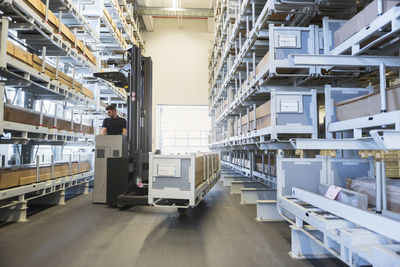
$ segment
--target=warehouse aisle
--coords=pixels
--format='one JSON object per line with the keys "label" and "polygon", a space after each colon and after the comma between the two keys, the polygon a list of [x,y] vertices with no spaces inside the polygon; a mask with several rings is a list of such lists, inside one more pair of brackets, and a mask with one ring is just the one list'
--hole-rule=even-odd
{"label": "warehouse aisle", "polygon": [[187,216],[179,216],[175,209],[163,209],[148,207],[137,207],[124,211],[91,204],[91,196],[80,196],[68,201],[65,207],[53,207],[31,216],[29,223],[11,224],[0,228],[0,267],[17,266],[61,266],[133,266],[137,267],[146,266],[180,267],[193,266],[326,266],[344,266],[337,260],[293,261],[287,254],[290,248],[290,232],[287,223],[260,223],[255,221],[255,206],[244,206],[239,204],[240,196],[230,195],[229,190],[218,183],[198,208],[189,212]]}

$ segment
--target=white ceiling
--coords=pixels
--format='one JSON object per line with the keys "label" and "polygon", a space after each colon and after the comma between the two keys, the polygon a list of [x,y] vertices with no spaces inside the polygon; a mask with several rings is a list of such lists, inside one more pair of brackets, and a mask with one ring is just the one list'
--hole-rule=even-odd
{"label": "white ceiling", "polygon": [[138,0],[140,6],[141,5],[151,7],[157,7],[170,8],[174,7],[174,1],[175,1],[176,4],[178,8],[213,8],[214,2],[216,0]]}

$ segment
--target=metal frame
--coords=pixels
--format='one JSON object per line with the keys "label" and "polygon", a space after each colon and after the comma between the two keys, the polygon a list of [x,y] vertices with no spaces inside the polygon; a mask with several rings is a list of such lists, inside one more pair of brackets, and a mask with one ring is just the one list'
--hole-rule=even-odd
{"label": "metal frame", "polygon": [[[292,224],[292,248],[291,255],[297,258],[307,257],[308,258],[325,257],[330,255],[338,257],[348,265],[353,266],[368,264],[375,266],[384,266],[397,265],[400,261],[400,256],[396,253],[400,248],[400,236],[397,235],[400,223],[377,214],[362,210],[353,207],[298,188],[293,188],[293,196],[289,197],[280,197],[278,201],[281,214]],[[314,251],[305,250],[311,244],[315,244],[320,250],[314,249]],[[317,254],[318,251],[323,251],[322,255]],[[305,223],[306,223],[313,227],[307,227]]]}
{"label": "metal frame", "polygon": [[0,193],[0,199],[1,203],[0,208],[0,220],[7,222],[27,222],[27,205],[28,201],[39,203],[53,204],[58,205],[65,205],[65,191],[71,188],[79,186],[84,188],[78,193],[88,194],[89,183],[93,178],[93,172],[88,172],[65,177],[32,184],[9,189],[1,190]]}
{"label": "metal frame", "polygon": [[[350,266],[369,264],[380,266],[399,265],[400,241],[397,236],[391,241],[390,231],[396,231],[400,223],[392,221],[387,229],[382,229],[389,219],[376,214],[351,207],[299,189],[282,196],[282,185],[285,172],[290,172],[279,159],[304,162],[310,161],[319,162],[322,168],[308,179],[298,181],[312,184],[317,187],[322,180],[329,184],[335,184],[334,161],[341,162],[370,164],[364,169],[368,176],[374,176],[372,160],[360,160],[353,150],[366,149],[400,149],[400,123],[399,111],[385,112],[385,68],[400,68],[400,62],[397,56],[398,48],[391,39],[397,36],[400,30],[400,7],[395,7],[377,17],[373,22],[335,48],[334,41],[334,31],[348,19],[348,15],[355,11],[355,2],[331,1],[325,6],[320,2],[312,1],[308,4],[303,1],[266,1],[262,9],[255,12],[251,1],[238,1],[239,6],[228,22],[229,3],[217,0],[216,13],[215,43],[209,59],[209,113],[213,118],[213,131],[211,135],[210,148],[222,152],[222,165],[254,180],[262,180],[261,175],[254,170],[254,151],[278,150],[283,157],[278,157],[276,183],[279,197],[277,203],[256,204],[260,207],[260,217],[264,221],[266,216],[276,217],[276,205],[285,219],[292,223],[292,250],[290,255],[297,258],[337,257]],[[238,115],[242,120],[242,115],[268,99],[273,93],[274,88],[278,92],[315,90],[326,95],[326,139],[318,139],[317,133],[306,140],[297,129],[290,129],[294,139],[286,140],[279,133],[274,143],[269,138],[270,132],[257,130],[232,136],[232,120]],[[290,29],[289,24],[295,30],[308,25],[315,11],[326,17],[322,20],[323,28],[317,30],[318,34],[311,46],[318,49],[300,55],[293,52],[281,66],[298,66],[312,70],[301,77],[284,73],[279,77],[268,75],[268,67],[264,68],[262,75],[257,73],[250,82],[246,80],[261,55],[269,49],[274,54],[274,29]],[[336,93],[348,94],[348,98],[370,93],[373,88],[348,88],[356,83],[359,76],[373,70],[379,70],[381,87],[381,114],[339,122],[334,120]],[[337,159],[321,157],[310,159],[286,159],[280,150],[300,149],[304,150],[339,149]],[[271,17],[277,14],[284,15],[285,20],[279,28],[269,24]],[[330,4],[332,13],[324,14]],[[357,167],[352,169],[363,171],[364,167]],[[287,78],[284,82],[274,78]],[[244,158],[250,163],[245,165]],[[340,84],[343,88],[334,87]],[[394,219],[399,217],[391,214]]]}
{"label": "metal frame", "polygon": [[[68,145],[83,147],[89,147],[93,145],[95,135],[82,133],[82,116],[93,116],[95,127],[98,123],[98,117],[112,100],[125,103],[129,97],[119,89],[108,83],[92,77],[92,72],[100,71],[101,64],[101,58],[120,57],[119,55],[107,55],[110,41],[105,38],[109,33],[114,31],[110,25],[107,33],[99,31],[95,32],[88,20],[100,23],[101,9],[95,17],[88,15],[87,10],[81,9],[81,3],[73,0],[47,1],[45,19],[40,16],[25,2],[21,0],[4,0],[0,4],[4,16],[0,20],[1,25],[0,38],[0,75],[4,78],[0,86],[0,133],[10,133],[11,139],[1,139],[0,144],[25,144],[61,146]],[[12,87],[20,89],[26,92],[34,92],[37,96],[36,100],[54,100],[71,110],[71,121],[78,112],[80,118],[80,132],[67,131],[47,128],[40,126],[26,125],[3,120],[4,106],[4,87]],[[72,190],[73,186],[79,191],[87,192],[89,183],[93,178],[93,172],[88,172],[47,181],[3,190],[0,191],[0,219],[10,221],[26,221],[26,205],[27,201],[57,204],[64,204],[65,189]],[[98,60],[93,64],[75,45],[63,40],[62,34],[47,23],[49,10],[53,11],[61,22],[68,26],[74,27],[73,33],[86,45],[103,54],[92,52]],[[11,38],[17,43],[42,58],[42,71],[39,71],[7,54],[7,42]],[[133,9],[129,8],[125,0],[120,0],[119,4],[123,6],[123,14],[127,16],[128,22],[119,17],[119,27],[124,28],[128,38],[142,47],[144,43],[133,15]],[[94,99],[89,98],[58,82],[58,71],[61,67],[72,68],[73,85],[79,77],[79,82],[94,90]],[[44,73],[46,61],[56,68],[56,79],[52,79]],[[56,113],[54,117],[54,126],[61,115]],[[117,51],[125,50],[125,47],[114,47]],[[66,104],[75,104],[73,108]],[[41,107],[41,119],[44,111]],[[37,158],[37,165],[40,165]]]}
{"label": "metal frame", "polygon": [[[207,158],[204,162],[204,173],[212,173],[211,177],[196,187],[195,185],[196,161],[196,154],[186,155],[161,155],[151,154],[149,161],[150,162],[149,169],[149,187],[148,202],[150,205],[163,207],[170,206],[175,206],[181,208],[185,208],[194,207],[198,205],[206,195],[218,181],[220,177],[220,173],[221,169],[216,166],[209,166],[208,161],[209,154],[204,156]],[[179,188],[164,186],[164,189],[157,189],[153,188],[153,182],[157,179],[164,179],[162,178],[156,178],[158,174],[153,172],[159,167],[153,165],[156,159],[168,166],[177,168],[178,173],[175,174],[176,179],[180,179],[187,178],[187,180],[190,184],[190,190],[182,190]],[[188,169],[189,177],[183,177],[180,169],[185,167],[181,164],[183,159],[189,159],[190,163],[187,167]],[[171,201],[167,204],[158,204],[164,200],[162,199],[181,200],[188,200],[187,205]],[[176,162],[172,164],[171,160]],[[175,164],[179,163],[179,166]]]}

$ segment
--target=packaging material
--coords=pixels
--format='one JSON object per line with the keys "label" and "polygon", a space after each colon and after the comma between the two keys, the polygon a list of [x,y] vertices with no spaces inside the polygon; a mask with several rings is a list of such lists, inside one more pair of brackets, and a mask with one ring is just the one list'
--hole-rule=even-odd
{"label": "packaging material", "polygon": [[265,103],[256,108],[256,126],[257,130],[265,128],[270,126],[271,124],[271,101],[269,101]]}
{"label": "packaging material", "polygon": [[[36,170],[35,166],[24,166],[18,167],[7,168],[0,170],[0,189],[4,189],[33,183],[37,181]],[[54,179],[67,176],[69,175],[69,163],[59,163],[54,165]],[[84,161],[80,163],[80,172],[78,166],[78,162],[73,162],[71,167],[72,175],[74,174],[86,172],[90,171],[90,161]],[[39,181],[45,181],[51,179],[51,166],[47,165],[39,167]]]}
{"label": "packaging material", "polygon": [[268,63],[269,61],[269,50],[260,61],[257,65],[256,68],[256,75],[257,77]]}
{"label": "packaging material", "polygon": [[[377,0],[374,0],[361,11],[354,16],[349,20],[340,28],[335,32],[335,46],[337,46],[365,27],[366,27],[378,17],[378,11]],[[384,8],[384,12],[388,11],[391,8],[399,4],[399,0],[383,0]]]}
{"label": "packaging material", "polygon": [[[93,92],[89,89],[84,86],[79,82],[75,80],[61,71],[58,71],[58,78],[55,72],[57,72],[56,68],[46,63],[45,62],[45,67],[44,74],[47,75],[50,79],[55,80],[57,79],[60,83],[74,90],[75,92],[80,93],[90,98],[93,98]],[[42,73],[42,63],[43,65],[42,59],[35,55],[30,53],[15,45],[11,41],[7,41],[7,54],[23,62],[38,71]]]}
{"label": "packaging material", "polygon": [[[370,94],[354,98],[334,104],[336,105],[336,114],[339,121],[343,120],[347,120],[361,117],[374,115],[380,113],[380,96],[379,91]],[[386,89],[387,99],[387,112],[398,110],[400,110],[400,86],[397,86]]]}
{"label": "packaging material", "polygon": [[198,153],[200,154],[196,154],[195,163],[195,187],[196,187],[206,181],[220,169],[220,161],[219,154],[215,153]]}
{"label": "packaging material", "polygon": [[[26,124],[35,126],[39,126],[40,122],[40,112],[32,111],[14,106],[9,105],[5,105],[4,110],[4,120],[13,122]],[[62,130],[71,131],[71,122],[68,120],[66,120],[59,118],[57,120],[57,129]],[[53,128],[54,126],[54,118],[44,114],[42,127]],[[91,126],[86,125],[82,124],[82,132],[84,133],[93,134],[95,129]],[[74,123],[74,132],[80,132],[80,124]]]}
{"label": "packaging material", "polygon": [[[371,206],[376,204],[376,200],[375,179],[373,178],[358,178],[354,179],[349,177],[346,181],[346,188],[360,193],[366,194],[368,197],[368,202]],[[387,179],[386,184],[387,197],[387,201],[388,209],[395,212],[400,212],[400,180]]]}
{"label": "packaging material", "polygon": [[[66,25],[59,21],[59,20],[51,10],[48,10],[48,23],[53,29],[55,33],[61,33],[63,40],[69,42],[72,47],[77,47],[79,52],[83,53],[83,43],[75,37],[75,36]],[[44,19],[46,12],[46,5],[40,0],[23,0],[31,7],[34,12]],[[88,57],[90,61],[94,64],[96,64],[96,57]]]}

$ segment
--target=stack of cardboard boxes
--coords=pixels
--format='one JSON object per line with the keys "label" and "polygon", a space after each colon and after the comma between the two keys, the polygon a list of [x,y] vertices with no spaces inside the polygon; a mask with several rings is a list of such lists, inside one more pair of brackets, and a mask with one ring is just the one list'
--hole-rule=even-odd
{"label": "stack of cardboard boxes", "polygon": [[[380,96],[379,91],[373,93],[336,103],[336,114],[339,121],[375,115],[381,113],[380,102]],[[395,111],[396,110],[400,110],[400,85],[396,85],[386,90],[387,98],[387,112]]]}
{"label": "stack of cardboard boxes", "polygon": [[257,157],[256,160],[256,171],[262,173],[263,171],[263,166],[264,164],[264,169],[266,174],[274,176],[276,176],[276,170],[275,157],[271,156],[270,159],[271,171],[270,171],[268,163],[268,158],[266,154],[263,164],[262,159],[261,157]]}
{"label": "stack of cardboard boxes", "polygon": [[[37,171],[36,167],[25,167],[21,166],[23,167],[2,169],[0,171],[0,189],[3,189],[30,184],[38,181],[40,182],[52,179],[51,174],[51,166],[43,166],[39,168],[39,175],[37,178]],[[73,175],[90,171],[90,161],[85,161],[80,163],[80,167],[77,161],[71,164],[71,175]],[[69,163],[63,163],[59,164],[55,164],[54,169],[54,179],[70,175]]]}
{"label": "stack of cardboard boxes", "polygon": [[204,182],[205,182],[218,172],[219,172],[220,168],[220,161],[219,154],[217,153],[199,153],[201,154],[196,154],[195,163],[195,187],[196,187]]}
{"label": "stack of cardboard boxes", "polygon": [[[378,9],[377,0],[374,0],[361,11],[349,20],[340,28],[335,32],[335,47],[341,44],[356,33],[365,28],[370,26],[368,25],[378,17]],[[395,6],[400,4],[398,0],[383,0],[383,12],[387,11],[391,8]],[[377,37],[378,38],[378,34]]]}
{"label": "stack of cardboard boxes", "polygon": [[[96,66],[96,57],[92,53],[89,48],[70,31],[70,29],[61,22],[59,20],[50,9],[48,12],[48,21],[49,25],[53,28],[54,32],[61,34],[63,40],[71,44],[71,47],[75,48],[91,62]],[[45,19],[46,13],[46,5],[40,0],[24,0],[32,8],[34,13],[38,14],[42,19]]]}
{"label": "stack of cardboard boxes", "polygon": [[[124,48],[127,48],[127,43],[121,32],[118,28],[116,24],[113,20],[110,14],[106,8],[106,7],[103,6],[103,13],[108,22],[112,25],[112,27],[121,43],[123,44]],[[117,5],[118,7],[120,6],[118,5]],[[122,13],[122,10],[121,11]]]}
{"label": "stack of cardboard boxes", "polygon": [[[271,124],[271,103],[272,102],[268,101],[267,102],[263,104],[256,108],[255,117],[256,115],[256,129],[259,130],[270,126]],[[241,127],[242,133],[249,132],[253,130],[254,128],[254,111],[250,111],[249,114],[246,114],[242,116],[241,123]],[[234,132],[236,136],[240,130],[240,127],[238,127],[236,121],[234,123]],[[249,120],[249,124],[247,123]]]}
{"label": "stack of cardboard boxes", "polygon": [[[62,84],[74,90],[75,92],[80,93],[90,98],[93,98],[93,93],[92,91],[61,71],[59,69],[57,72],[56,68],[46,63],[45,62],[44,74],[53,80],[58,80],[60,84]],[[31,53],[24,50],[18,46],[13,44],[12,42],[8,40],[7,45],[7,54],[33,68],[37,71],[42,73],[43,60],[36,55]]]}
{"label": "stack of cardboard boxes", "polygon": [[[41,126],[50,128],[54,128],[54,127],[58,130],[62,130],[71,131],[71,122],[60,118],[57,119],[57,125],[54,125],[54,118],[43,114],[43,121],[42,125],[40,125],[40,113],[38,112],[10,105],[4,105],[4,121],[8,121],[13,122],[26,124],[35,126]],[[78,133],[80,132],[90,134],[94,134],[94,127],[82,124],[82,132],[80,129],[80,124],[74,123],[72,131]]]}

